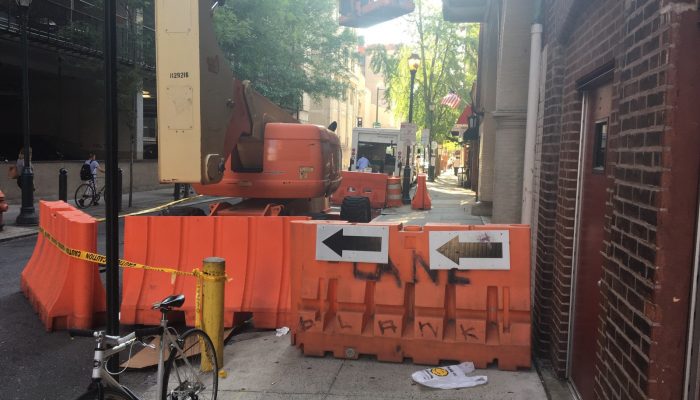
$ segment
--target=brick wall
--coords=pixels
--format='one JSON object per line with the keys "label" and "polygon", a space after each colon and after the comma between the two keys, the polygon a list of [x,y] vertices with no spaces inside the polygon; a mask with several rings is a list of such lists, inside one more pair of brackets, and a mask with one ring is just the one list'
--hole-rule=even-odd
{"label": "brick wall", "polygon": [[534,337],[534,351],[536,356],[542,358],[549,358],[550,354],[549,348],[550,338],[551,302],[553,286],[553,263],[557,184],[557,180],[559,156],[559,142],[561,103],[561,50],[556,43],[547,44],[546,74],[544,96],[542,138],[539,171],[539,200],[536,204],[538,211],[536,235],[536,243],[534,281],[533,325],[535,330]]}
{"label": "brick wall", "polygon": [[600,248],[605,256],[601,286],[600,321],[596,359],[596,397],[606,399],[679,399],[682,391],[694,231],[700,163],[700,117],[696,107],[700,102],[700,61],[697,55],[700,39],[697,23],[699,17],[695,0],[596,0],[592,1],[546,0],[545,36],[548,58],[545,92],[535,279],[535,302],[533,306],[535,355],[549,359],[556,374],[564,378],[566,369],[578,160],[582,97],[575,85],[578,80],[608,62],[615,63],[613,105],[610,125],[606,173],[609,180],[604,239]]}
{"label": "brick wall", "polygon": [[698,165],[700,146],[697,111],[691,112],[700,97],[697,56],[685,55],[698,49],[697,13],[683,1],[640,0],[627,3],[623,32],[624,49],[619,56],[619,134],[614,143],[616,164],[612,171],[611,209],[602,292],[601,329],[596,391],[599,398],[629,398],[682,399],[682,391],[693,245],[695,212],[697,203]]}

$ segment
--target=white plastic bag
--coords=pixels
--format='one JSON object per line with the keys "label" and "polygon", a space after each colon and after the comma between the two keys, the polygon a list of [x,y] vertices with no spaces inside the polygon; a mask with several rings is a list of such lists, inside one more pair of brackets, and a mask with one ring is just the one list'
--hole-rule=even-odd
{"label": "white plastic bag", "polygon": [[416,382],[425,386],[438,389],[445,389],[468,388],[488,383],[488,376],[467,376],[476,370],[472,362],[465,362],[458,365],[443,366],[425,369],[412,374],[412,379]]}
{"label": "white plastic bag", "polygon": [[287,327],[276,328],[276,336],[279,337],[286,335],[286,334],[291,330]]}

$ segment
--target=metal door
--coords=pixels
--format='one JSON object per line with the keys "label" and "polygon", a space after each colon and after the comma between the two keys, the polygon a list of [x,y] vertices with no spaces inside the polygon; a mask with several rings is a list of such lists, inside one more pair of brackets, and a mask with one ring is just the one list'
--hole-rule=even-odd
{"label": "metal door", "polygon": [[584,107],[582,155],[579,176],[581,180],[579,187],[579,208],[576,257],[574,274],[575,288],[573,303],[573,315],[570,377],[573,384],[583,400],[594,399],[594,376],[599,322],[598,317],[600,298],[599,281],[602,275],[603,255],[603,241],[605,218],[605,207],[608,182],[605,172],[609,123],[612,100],[612,84],[588,90]]}

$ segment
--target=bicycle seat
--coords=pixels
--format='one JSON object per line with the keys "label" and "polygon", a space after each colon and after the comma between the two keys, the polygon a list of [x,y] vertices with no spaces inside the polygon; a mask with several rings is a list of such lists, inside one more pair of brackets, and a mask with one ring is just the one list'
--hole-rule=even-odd
{"label": "bicycle seat", "polygon": [[168,311],[173,308],[177,308],[182,306],[185,300],[185,296],[181,294],[177,295],[173,295],[169,296],[164,299],[159,303],[153,304],[153,309],[159,309],[162,311]]}

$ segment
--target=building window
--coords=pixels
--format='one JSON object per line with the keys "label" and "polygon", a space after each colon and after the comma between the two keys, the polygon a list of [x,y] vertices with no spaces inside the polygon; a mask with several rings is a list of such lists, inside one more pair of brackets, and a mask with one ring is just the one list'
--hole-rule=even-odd
{"label": "building window", "polygon": [[605,159],[607,143],[608,129],[608,119],[606,119],[595,122],[593,157],[592,164],[594,172],[603,172],[605,168]]}

